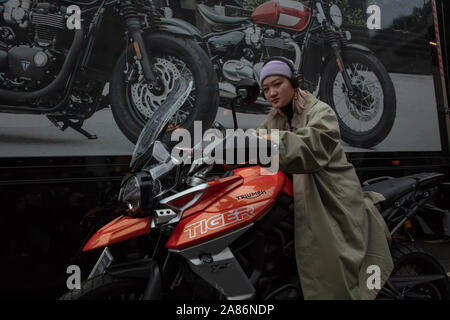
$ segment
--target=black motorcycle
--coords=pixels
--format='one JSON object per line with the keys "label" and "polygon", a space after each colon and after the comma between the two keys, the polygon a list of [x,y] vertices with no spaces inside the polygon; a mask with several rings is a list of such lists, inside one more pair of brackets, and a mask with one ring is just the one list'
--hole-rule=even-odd
{"label": "black motorcycle", "polygon": [[215,118],[218,104],[218,82],[211,63],[205,52],[193,41],[177,28],[162,22],[152,1],[136,0],[94,0],[90,2],[39,0],[0,0],[0,112],[12,113],[43,114],[61,130],[71,127],[89,138],[97,138],[82,128],[84,121],[89,118],[97,111],[110,105],[117,125],[127,138],[135,143],[145,123],[160,106],[172,90],[177,79],[181,77],[194,80],[193,89],[185,104],[171,120],[168,129],[179,127],[192,129],[194,120],[201,120],[210,125]]}
{"label": "black motorcycle", "polygon": [[[396,96],[392,81],[383,65],[368,48],[349,42],[351,36],[350,32],[341,30],[343,18],[339,7],[322,0],[310,0],[308,6],[296,1],[267,1],[254,10],[249,17],[232,17],[220,15],[212,8],[202,4],[197,5],[198,12],[214,32],[202,35],[199,30],[187,25],[180,19],[169,19],[167,22],[184,29],[196,37],[208,53],[218,73],[219,85],[224,106],[228,105],[227,97],[232,97],[237,83],[242,79],[251,78],[258,80],[263,63],[270,56],[280,55],[292,58],[302,77],[301,87],[318,95],[335,110],[339,122],[342,139],[351,146],[369,148],[378,144],[386,138],[393,126],[396,113]],[[261,97],[258,104],[246,107],[240,111],[250,113],[267,113],[270,107]]]}

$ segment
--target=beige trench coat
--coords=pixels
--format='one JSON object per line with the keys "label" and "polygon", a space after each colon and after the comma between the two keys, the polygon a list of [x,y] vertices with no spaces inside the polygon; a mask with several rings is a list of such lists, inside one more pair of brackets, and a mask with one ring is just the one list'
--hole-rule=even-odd
{"label": "beige trench coat", "polygon": [[268,130],[279,129],[280,146],[279,170],[293,174],[295,218],[295,247],[297,267],[305,299],[374,299],[379,291],[374,286],[376,282],[372,276],[379,273],[367,268],[372,265],[378,266],[381,273],[381,288],[394,268],[389,248],[390,236],[385,222],[373,204],[383,200],[383,196],[374,192],[363,192],[353,166],[347,160],[341,143],[338,122],[333,109],[306,91],[306,95],[303,109],[295,105],[291,132],[287,126],[287,119],[285,115],[274,110],[260,127]]}

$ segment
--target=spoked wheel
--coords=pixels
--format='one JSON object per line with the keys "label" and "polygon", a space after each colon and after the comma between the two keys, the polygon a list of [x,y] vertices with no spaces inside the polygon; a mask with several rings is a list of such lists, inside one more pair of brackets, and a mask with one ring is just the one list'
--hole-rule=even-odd
{"label": "spoked wheel", "polygon": [[158,78],[158,82],[154,84],[148,83],[144,77],[141,64],[137,59],[131,46],[122,54],[117,63],[112,76],[110,94],[111,106],[114,118],[120,129],[131,142],[136,143],[144,125],[156,110],[160,108],[174,87],[177,80],[181,78],[187,81],[193,80],[193,88],[185,103],[172,118],[169,123],[167,132],[163,138],[164,141],[170,141],[170,136],[175,128],[183,128],[193,132],[194,121],[202,121],[202,128],[205,130],[209,128],[214,120],[218,109],[218,85],[217,78],[211,63],[207,55],[196,43],[189,39],[177,37],[167,34],[152,34],[146,37],[147,48],[153,58],[151,62],[153,70]]}
{"label": "spoked wheel", "polygon": [[[398,244],[391,251],[394,263],[394,268],[389,281],[395,288],[388,284],[380,292],[378,298],[383,299],[418,300],[446,300],[450,299],[450,285],[445,271],[441,265],[434,257],[415,247],[410,244]],[[440,279],[432,281],[426,281],[412,285],[407,283],[403,286],[395,285],[395,276],[398,280],[402,277],[410,277],[418,279],[421,277],[440,277]]]}
{"label": "spoked wheel", "polygon": [[349,94],[341,74],[335,61],[332,58],[325,68],[321,82],[320,89],[321,99],[334,109],[339,122],[342,139],[352,146],[367,148],[372,147],[384,140],[391,130],[394,123],[396,112],[396,100],[395,91],[391,80],[385,68],[377,58],[370,54],[357,51],[343,51],[343,58],[346,70],[350,78],[354,91],[353,96]]}

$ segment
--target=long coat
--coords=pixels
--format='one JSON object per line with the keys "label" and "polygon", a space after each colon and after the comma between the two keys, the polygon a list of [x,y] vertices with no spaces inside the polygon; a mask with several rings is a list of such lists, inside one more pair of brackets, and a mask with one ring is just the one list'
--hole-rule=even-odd
{"label": "long coat", "polygon": [[[301,109],[296,100],[291,127],[287,126],[287,116],[275,109],[259,128],[268,130],[279,129],[279,170],[293,174],[295,220],[295,251],[299,277],[305,299],[374,299],[378,292],[377,284],[382,287],[392,271],[393,264],[389,249],[390,237],[386,224],[374,204],[385,199],[376,192],[363,192],[353,166],[348,162],[340,141],[340,133],[337,118],[332,108],[308,92],[303,91],[304,103]],[[375,280],[378,274],[380,281]]]}

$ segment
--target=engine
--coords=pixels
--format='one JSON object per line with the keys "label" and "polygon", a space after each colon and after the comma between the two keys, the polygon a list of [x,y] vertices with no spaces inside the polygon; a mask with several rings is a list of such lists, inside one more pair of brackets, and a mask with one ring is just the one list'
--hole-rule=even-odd
{"label": "engine", "polygon": [[[237,30],[232,38],[229,34],[221,36],[215,37],[212,43],[217,46],[212,48],[219,48],[219,43],[221,52],[216,51],[213,53],[225,55],[222,71],[224,79],[230,83],[235,84],[241,80],[247,78],[252,78],[259,79],[259,75],[262,67],[264,58],[260,55],[263,51],[266,57],[280,55],[285,56],[291,59],[295,62],[300,61],[301,52],[299,47],[288,32],[271,29],[266,29],[253,25],[240,32],[239,38]],[[236,47],[240,43],[239,56],[233,55],[233,49],[227,45]]]}
{"label": "engine", "polygon": [[0,21],[0,85],[5,88],[22,87],[26,90],[47,85],[54,78],[52,68],[59,66],[58,61],[63,61],[64,55],[57,47],[62,34],[66,29],[66,8],[47,2],[40,2],[33,5],[31,0],[10,0],[2,4],[3,10]]}
{"label": "engine", "polygon": [[229,60],[225,62],[222,68],[223,75],[226,80],[232,83],[236,83],[243,79],[249,78],[253,78],[254,71],[253,70],[253,64],[246,60],[242,58],[241,60]]}
{"label": "engine", "polygon": [[23,1],[15,0],[10,0],[4,4],[4,8],[3,17],[4,21],[10,24],[16,24],[22,28],[26,28],[28,25],[32,2],[31,0],[21,0]]}
{"label": "engine", "polygon": [[[235,31],[222,35],[213,37],[209,39],[209,46],[213,54],[221,57],[221,69],[223,78],[226,82],[234,84],[245,78],[253,78],[255,73],[254,66],[260,59],[262,42],[261,41],[261,28],[251,26],[242,31]],[[231,88],[232,92],[235,89]]]}

